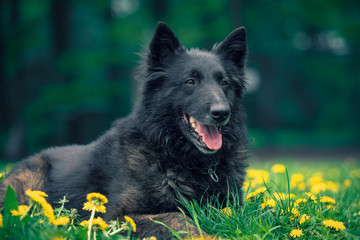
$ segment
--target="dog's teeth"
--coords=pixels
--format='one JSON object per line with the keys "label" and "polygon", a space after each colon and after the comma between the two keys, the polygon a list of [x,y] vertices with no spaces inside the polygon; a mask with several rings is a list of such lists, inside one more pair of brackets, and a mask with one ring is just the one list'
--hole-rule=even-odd
{"label": "dog's teeth", "polygon": [[191,126],[194,128],[196,128],[196,124],[195,123],[191,123]]}
{"label": "dog's teeth", "polygon": [[191,124],[195,124],[195,122],[196,122],[194,118],[190,116],[189,120]]}

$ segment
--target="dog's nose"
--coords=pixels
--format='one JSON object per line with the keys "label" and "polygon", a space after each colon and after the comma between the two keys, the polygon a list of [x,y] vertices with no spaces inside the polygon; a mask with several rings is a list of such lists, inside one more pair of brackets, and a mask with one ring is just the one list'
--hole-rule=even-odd
{"label": "dog's nose", "polygon": [[210,109],[211,117],[218,122],[222,122],[228,119],[229,115],[230,115],[230,111],[229,106],[221,104],[212,105]]}

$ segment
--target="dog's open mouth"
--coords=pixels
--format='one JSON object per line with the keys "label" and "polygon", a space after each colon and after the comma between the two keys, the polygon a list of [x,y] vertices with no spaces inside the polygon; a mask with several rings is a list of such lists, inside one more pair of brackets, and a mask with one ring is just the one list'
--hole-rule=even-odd
{"label": "dog's open mouth", "polygon": [[197,144],[201,146],[200,147],[215,151],[219,150],[222,146],[222,142],[221,127],[219,124],[215,125],[207,125],[195,120],[193,117],[188,115],[189,114],[184,113],[184,119],[188,126],[190,130],[192,136],[197,140]]}

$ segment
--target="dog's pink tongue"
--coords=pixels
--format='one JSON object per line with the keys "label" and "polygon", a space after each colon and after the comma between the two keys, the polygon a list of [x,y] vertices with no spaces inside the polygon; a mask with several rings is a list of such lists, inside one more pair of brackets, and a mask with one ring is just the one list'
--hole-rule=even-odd
{"label": "dog's pink tongue", "polygon": [[209,149],[214,150],[219,150],[222,146],[222,136],[218,131],[217,127],[216,126],[204,125],[197,122],[198,130],[199,128],[199,133],[202,137],[204,142]]}

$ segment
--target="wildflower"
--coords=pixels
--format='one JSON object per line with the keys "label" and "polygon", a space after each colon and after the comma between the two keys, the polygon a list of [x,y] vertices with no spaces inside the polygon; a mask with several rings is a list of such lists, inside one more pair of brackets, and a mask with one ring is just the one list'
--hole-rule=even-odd
{"label": "wildflower", "polygon": [[220,211],[223,213],[228,216],[232,216],[232,212],[231,209],[226,207],[227,208],[224,208]]}
{"label": "wildflower", "polygon": [[259,194],[263,193],[267,190],[266,187],[262,187],[255,190],[255,191],[250,193],[246,196],[246,200],[248,200],[258,195]]}
{"label": "wildflower", "polygon": [[304,175],[300,173],[294,173],[293,175],[292,173],[291,180],[293,182],[297,182],[295,183],[302,182],[303,182],[304,178]]}
{"label": "wildflower", "polygon": [[289,237],[295,238],[303,236],[303,234],[302,230],[298,229],[294,229],[290,232]]}
{"label": "wildflower", "polygon": [[248,181],[244,181],[242,189],[246,191],[250,186],[251,188],[252,182]]}
{"label": "wildflower", "polygon": [[93,202],[95,204],[106,204],[108,201],[108,199],[103,195],[99,193],[89,193],[86,198],[89,202]]}
{"label": "wildflower", "polygon": [[325,220],[321,223],[327,227],[333,228],[337,231],[341,230],[345,230],[346,229],[343,223],[341,222],[330,219],[329,220]]}
{"label": "wildflower", "polygon": [[0,227],[3,227],[3,217],[0,213]]}
{"label": "wildflower", "polygon": [[69,223],[70,221],[69,217],[62,216],[60,217],[54,221],[52,223],[57,226],[61,225],[65,225]]}
{"label": "wildflower", "polygon": [[271,169],[273,171],[271,172],[277,173],[281,173],[285,172],[285,168],[286,169],[284,165],[280,164],[277,164],[273,165]]}
{"label": "wildflower", "polygon": [[148,239],[151,240],[156,240],[158,239],[154,236],[152,236]]}
{"label": "wildflower", "polygon": [[300,182],[298,185],[298,190],[303,191],[306,189],[306,186],[304,182]]}
{"label": "wildflower", "polygon": [[[92,226],[96,228],[104,231],[104,230],[108,228],[108,224],[100,217],[96,217],[98,218],[94,218],[92,222]],[[85,220],[81,222],[80,225],[87,228],[89,227],[89,220]]]}
{"label": "wildflower", "polygon": [[295,205],[299,205],[303,203],[306,203],[307,201],[307,199],[305,198],[300,198],[296,200]]}
{"label": "wildflower", "polygon": [[331,181],[326,181],[326,189],[330,190],[336,193],[336,191],[337,193],[339,189],[339,185]]}
{"label": "wildflower", "polygon": [[253,181],[256,185],[257,184],[267,183],[269,178],[269,173],[267,171],[261,170],[249,169],[247,172],[247,176],[251,179],[253,179]]}
{"label": "wildflower", "polygon": [[92,211],[94,207],[95,209],[95,211],[105,213],[106,211],[106,207],[103,205],[106,204],[108,201],[108,199],[103,195],[99,193],[88,193],[86,199],[87,197],[88,202],[85,202],[83,208],[85,210]]}
{"label": "wildflower", "polygon": [[0,173],[0,177],[1,179],[3,175],[1,174],[3,173]]}
{"label": "wildflower", "polygon": [[18,208],[18,210],[11,210],[11,214],[14,216],[20,216],[24,214],[25,214],[28,209],[28,206],[26,205],[19,205]]}
{"label": "wildflower", "polygon": [[352,181],[348,179],[345,180],[343,185],[345,189],[351,186],[352,185]]}
{"label": "wildflower", "polygon": [[323,181],[323,177],[318,175],[316,175],[312,177],[308,180],[308,185],[311,186],[315,185],[319,183],[322,183]]}
{"label": "wildflower", "polygon": [[83,208],[83,210],[87,210],[90,211],[95,207],[95,211],[97,212],[106,213],[106,207],[103,205],[96,206],[97,205],[95,205],[91,202],[85,202]]}
{"label": "wildflower", "polygon": [[129,216],[124,216],[125,219],[127,223],[129,223],[133,232],[136,232],[136,225],[132,218],[128,217]]}
{"label": "wildflower", "polygon": [[49,196],[45,193],[41,191],[37,191],[27,190],[25,193],[35,202],[42,204],[42,203],[46,202],[46,201],[45,197]]}
{"label": "wildflower", "polygon": [[276,204],[275,200],[273,199],[264,199],[264,201],[261,205],[262,208],[271,207],[271,208],[275,208]]}
{"label": "wildflower", "polygon": [[306,192],[308,193],[304,193],[308,196],[309,200],[310,200],[314,202],[314,203],[318,203],[317,202],[316,200],[318,199],[314,196],[316,195],[314,195],[310,192]]}
{"label": "wildflower", "polygon": [[291,188],[295,188],[297,186],[302,183],[302,185],[304,185],[303,181],[304,179],[304,175],[300,173],[296,173],[292,174],[290,182],[290,186]]}
{"label": "wildflower", "polygon": [[334,204],[336,203],[335,199],[332,198],[327,196],[323,196],[320,198],[320,202],[328,204]]}
{"label": "wildflower", "polygon": [[306,222],[306,221],[310,219],[310,215],[309,217],[307,214],[304,214],[300,215],[299,225],[300,224],[301,225]]}
{"label": "wildflower", "polygon": [[300,213],[297,208],[293,208],[292,207],[291,212],[294,217],[296,217],[300,216]]}
{"label": "wildflower", "polygon": [[44,215],[47,217],[48,217],[50,223],[51,223],[55,222],[55,218],[54,211],[52,207],[49,203],[45,202],[41,204],[42,207],[44,211]]}
{"label": "wildflower", "polygon": [[312,185],[311,190],[312,193],[317,194],[326,190],[327,189],[327,185],[325,183],[321,182],[319,183],[315,183],[317,184]]}

